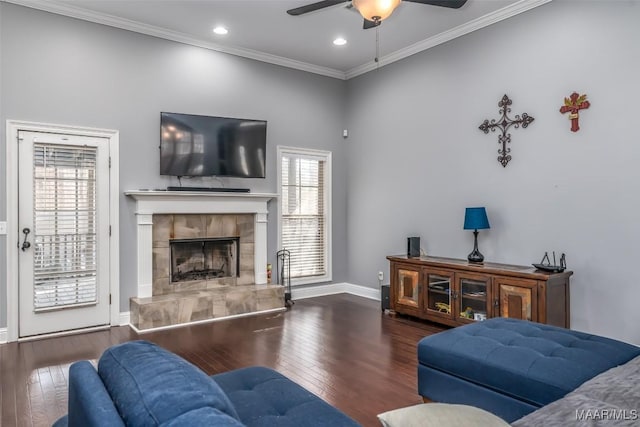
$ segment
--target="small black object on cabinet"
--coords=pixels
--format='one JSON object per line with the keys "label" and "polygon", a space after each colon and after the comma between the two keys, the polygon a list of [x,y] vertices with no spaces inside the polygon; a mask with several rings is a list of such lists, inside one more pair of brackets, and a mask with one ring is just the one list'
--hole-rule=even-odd
{"label": "small black object on cabinet", "polygon": [[407,257],[413,258],[416,257],[420,257],[420,237],[408,237],[407,240]]}

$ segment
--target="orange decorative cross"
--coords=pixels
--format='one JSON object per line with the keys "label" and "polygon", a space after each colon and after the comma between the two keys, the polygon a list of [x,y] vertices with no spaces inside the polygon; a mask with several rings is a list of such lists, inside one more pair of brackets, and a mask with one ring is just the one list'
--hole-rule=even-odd
{"label": "orange decorative cross", "polygon": [[571,131],[576,132],[580,129],[578,121],[579,121],[579,110],[586,109],[590,108],[590,103],[586,100],[587,96],[586,94],[580,95],[574,91],[569,98],[564,97],[564,106],[560,107],[560,112],[564,114],[568,112],[570,113],[568,117],[571,121]]}

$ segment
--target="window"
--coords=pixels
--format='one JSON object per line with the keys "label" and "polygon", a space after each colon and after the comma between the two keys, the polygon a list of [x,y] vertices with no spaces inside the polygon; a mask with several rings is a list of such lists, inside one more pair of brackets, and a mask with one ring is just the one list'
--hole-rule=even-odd
{"label": "window", "polygon": [[97,245],[96,168],[98,149],[94,147],[39,143],[34,143],[33,196],[34,235],[33,240],[34,262],[33,270],[34,280],[34,308],[36,312],[53,308],[62,308],[78,304],[96,304],[98,289]]}
{"label": "window", "polygon": [[291,254],[290,263],[292,284],[302,284],[331,281],[331,218],[330,214],[331,186],[331,152],[287,147],[278,147],[279,209],[279,249],[288,249]]}

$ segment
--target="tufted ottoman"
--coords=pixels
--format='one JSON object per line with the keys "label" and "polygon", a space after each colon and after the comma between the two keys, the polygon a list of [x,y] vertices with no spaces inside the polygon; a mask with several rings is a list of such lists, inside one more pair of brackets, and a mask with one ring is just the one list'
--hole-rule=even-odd
{"label": "tufted ottoman", "polygon": [[418,391],[421,396],[437,402],[467,404],[485,409],[511,422],[549,403],[561,398],[584,382],[604,371],[624,363],[640,354],[640,348],[615,340],[552,326],[508,318],[494,318],[453,329],[424,338],[418,344]]}

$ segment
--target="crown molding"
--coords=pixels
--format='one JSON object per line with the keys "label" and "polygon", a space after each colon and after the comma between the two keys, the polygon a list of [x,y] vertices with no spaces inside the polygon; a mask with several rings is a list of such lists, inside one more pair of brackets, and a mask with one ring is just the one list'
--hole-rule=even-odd
{"label": "crown molding", "polygon": [[346,78],[347,80],[374,70],[378,68],[401,60],[405,58],[462,36],[522,13],[550,2],[553,0],[520,0],[520,1],[451,29],[392,53],[381,57],[378,64],[374,63],[369,63],[358,66],[346,71]]}
{"label": "crown molding", "polygon": [[304,62],[245,48],[223,46],[216,43],[192,37],[184,33],[170,30],[107,14],[95,12],[79,7],[42,0],[0,0],[0,2],[10,3],[100,24],[160,38],[198,47],[281,66],[330,77],[345,80],[346,76],[343,71]]}
{"label": "crown molding", "polygon": [[47,0],[0,0],[0,2],[5,2],[92,22],[190,45],[228,54],[325,76],[343,80],[347,80],[377,69],[456,38],[501,21],[553,1],[554,0],[521,0],[513,4],[454,28],[438,34],[380,58],[379,63],[367,63],[353,68],[345,72],[335,69],[316,65],[250,49],[224,46],[201,39],[195,38],[186,34],[106,14],[95,12],[79,7],[51,2]]}

